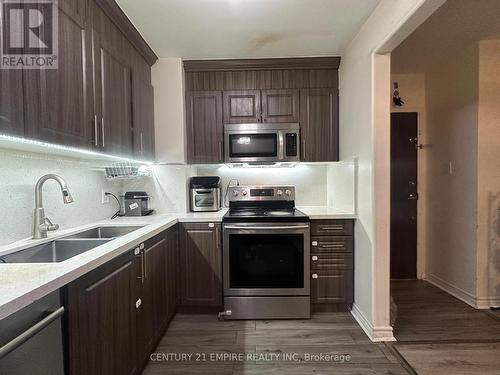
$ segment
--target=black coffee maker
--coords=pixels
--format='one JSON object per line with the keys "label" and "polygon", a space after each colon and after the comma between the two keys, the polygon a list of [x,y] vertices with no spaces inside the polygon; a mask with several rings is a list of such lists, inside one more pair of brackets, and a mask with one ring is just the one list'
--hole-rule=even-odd
{"label": "black coffee maker", "polygon": [[125,216],[145,216],[149,215],[154,211],[151,209],[149,209],[149,202],[150,196],[146,192],[142,191],[130,191],[125,193],[124,198]]}

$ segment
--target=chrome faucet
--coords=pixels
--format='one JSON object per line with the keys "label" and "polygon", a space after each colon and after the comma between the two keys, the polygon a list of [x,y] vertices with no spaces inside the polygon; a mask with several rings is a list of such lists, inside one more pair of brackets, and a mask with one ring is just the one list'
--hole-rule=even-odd
{"label": "chrome faucet", "polygon": [[52,179],[59,183],[63,197],[64,204],[68,204],[73,202],[73,199],[68,189],[66,182],[60,176],[53,174],[48,174],[41,177],[38,181],[35,188],[35,199],[34,220],[33,239],[47,238],[47,232],[59,229],[59,224],[53,224],[45,215],[42,200],[42,187],[47,180]]}

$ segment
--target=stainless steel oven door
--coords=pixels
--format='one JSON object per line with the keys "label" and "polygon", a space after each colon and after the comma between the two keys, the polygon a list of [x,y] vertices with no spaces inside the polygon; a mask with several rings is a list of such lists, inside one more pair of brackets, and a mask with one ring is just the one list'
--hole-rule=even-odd
{"label": "stainless steel oven door", "polygon": [[224,296],[310,296],[310,240],[309,223],[225,223],[223,231],[224,236],[223,251],[223,270]]}

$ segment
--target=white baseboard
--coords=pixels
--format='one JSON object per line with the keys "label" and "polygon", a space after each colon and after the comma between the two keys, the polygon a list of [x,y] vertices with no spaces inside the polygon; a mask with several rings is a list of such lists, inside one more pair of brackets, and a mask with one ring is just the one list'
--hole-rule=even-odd
{"label": "white baseboard", "polygon": [[391,341],[396,341],[393,335],[393,330],[391,326],[383,327],[385,326],[375,327],[372,324],[365,316],[355,303],[352,306],[351,313],[354,318],[360,326],[370,339],[370,340],[374,342]]}
{"label": "white baseboard", "polygon": [[425,280],[439,288],[455,297],[469,305],[475,308],[478,308],[476,300],[476,296],[448,282],[437,276],[431,274],[427,274]]}

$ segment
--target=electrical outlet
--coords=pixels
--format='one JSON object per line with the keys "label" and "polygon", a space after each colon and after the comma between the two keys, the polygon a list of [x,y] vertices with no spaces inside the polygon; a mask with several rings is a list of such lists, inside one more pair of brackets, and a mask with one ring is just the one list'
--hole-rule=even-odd
{"label": "electrical outlet", "polygon": [[109,204],[110,202],[110,196],[105,194],[106,192],[107,191],[103,190],[101,192],[101,203],[104,204]]}

